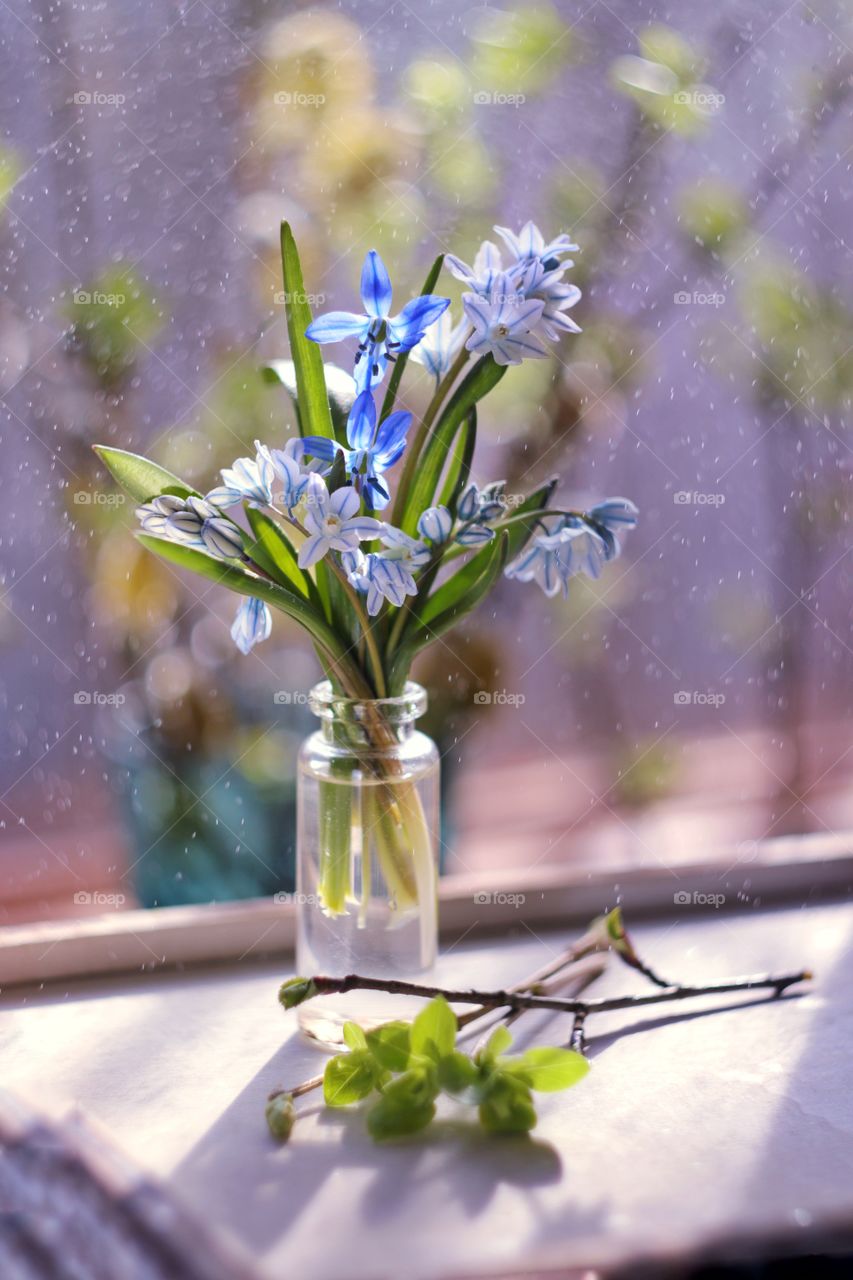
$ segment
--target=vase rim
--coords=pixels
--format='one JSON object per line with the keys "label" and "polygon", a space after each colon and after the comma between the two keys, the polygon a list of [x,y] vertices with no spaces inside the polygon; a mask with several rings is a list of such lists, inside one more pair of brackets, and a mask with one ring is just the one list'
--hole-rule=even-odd
{"label": "vase rim", "polygon": [[377,698],[352,698],[336,693],[330,681],[326,679],[319,682],[309,691],[308,704],[313,713],[324,720],[341,720],[361,722],[370,713],[380,712],[389,723],[398,724],[412,723],[424,713],[428,704],[428,696],[424,687],[414,681],[407,681],[401,694]]}

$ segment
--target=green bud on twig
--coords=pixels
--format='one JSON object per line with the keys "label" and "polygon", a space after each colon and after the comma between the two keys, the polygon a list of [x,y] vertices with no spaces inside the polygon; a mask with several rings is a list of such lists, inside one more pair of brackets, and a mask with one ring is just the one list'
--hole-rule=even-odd
{"label": "green bud on twig", "polygon": [[279,990],[279,1000],[286,1011],[294,1008],[317,994],[317,988],[313,980],[299,977],[295,977],[284,982]]}
{"label": "green bud on twig", "polygon": [[285,1142],[289,1139],[296,1117],[292,1096],[288,1094],[279,1094],[268,1101],[265,1110],[266,1120],[271,1136],[280,1142]]}

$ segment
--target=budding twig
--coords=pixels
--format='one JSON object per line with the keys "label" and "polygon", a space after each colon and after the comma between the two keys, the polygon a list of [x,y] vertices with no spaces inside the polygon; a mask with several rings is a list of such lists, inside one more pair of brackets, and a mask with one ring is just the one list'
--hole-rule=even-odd
{"label": "budding twig", "polygon": [[811,971],[803,970],[795,973],[783,975],[759,975],[697,986],[680,985],[667,987],[650,994],[583,1000],[544,995],[533,995],[507,990],[484,991],[470,990],[457,990],[390,979],[378,979],[352,974],[337,978],[319,975],[305,981],[306,991],[302,999],[331,994],[344,994],[353,990],[371,990],[429,999],[441,996],[450,1003],[480,1004],[483,1008],[536,1009],[587,1015],[718,994],[770,990],[778,997],[791,986],[811,979]]}

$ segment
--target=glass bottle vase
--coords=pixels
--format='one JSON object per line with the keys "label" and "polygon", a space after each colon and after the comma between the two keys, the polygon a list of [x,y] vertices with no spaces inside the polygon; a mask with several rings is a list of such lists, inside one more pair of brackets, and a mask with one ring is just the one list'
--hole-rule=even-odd
{"label": "glass bottle vase", "polygon": [[[304,976],[349,974],[423,982],[430,980],[437,950],[437,889],[439,813],[439,757],[434,743],[414,726],[427,704],[424,688],[410,681],[400,696],[358,701],[337,695],[327,680],[312,689],[308,703],[321,722],[300,751],[297,805],[297,972]],[[327,1048],[341,1045],[343,1023],[349,1019],[367,1027],[415,1013],[419,1002],[386,993],[353,991],[341,996],[319,996],[298,1009],[301,1031]]]}

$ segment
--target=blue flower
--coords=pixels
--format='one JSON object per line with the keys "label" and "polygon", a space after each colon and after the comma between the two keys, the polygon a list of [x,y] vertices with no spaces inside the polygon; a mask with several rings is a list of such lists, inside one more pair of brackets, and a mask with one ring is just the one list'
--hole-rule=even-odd
{"label": "blue flower", "polygon": [[383,532],[385,525],[373,518],[359,515],[360,500],[356,490],[348,485],[330,494],[322,477],[311,475],[306,493],[306,511],[304,521],[308,536],[298,552],[299,568],[309,568],[332,550],[344,552],[357,550],[360,541],[376,538]]}
{"label": "blue flower", "polygon": [[558,340],[565,332],[580,333],[581,329],[565,312],[575,306],[582,296],[581,290],[575,285],[562,281],[563,269],[562,265],[547,272],[537,260],[522,277],[518,287],[526,296],[544,302],[543,311],[539,321],[539,327],[550,340]]}
{"label": "blue flower", "polygon": [[469,328],[467,321],[464,317],[454,327],[451,312],[447,309],[427,331],[422,339],[411,351],[411,359],[425,367],[435,378],[437,383],[447,373],[462,347]]}
{"label": "blue flower", "polygon": [[461,521],[468,522],[476,519],[487,522],[499,518],[506,510],[506,500],[503,493],[505,481],[495,481],[480,490],[472,481],[463,493],[457,505],[457,515]]}
{"label": "blue flower", "polygon": [[428,327],[435,322],[449,305],[449,299],[431,295],[422,295],[410,301],[397,316],[391,317],[392,286],[385,266],[376,250],[370,250],[366,257],[361,276],[361,298],[365,313],[331,312],[314,320],[306,331],[306,336],[319,343],[332,343],[356,336],[359,344],[355,360],[354,374],[359,392],[381,383],[388,360],[410,349],[420,341]]}
{"label": "blue flower", "polygon": [[546,244],[543,236],[539,229],[532,221],[528,221],[517,234],[505,227],[496,226],[495,231],[500,235],[516,263],[526,264],[534,261],[542,264],[547,272],[559,267],[572,266],[571,262],[560,263],[561,256],[578,250],[579,246],[571,241],[568,235],[562,234]]}
{"label": "blue flower", "polygon": [[444,263],[454,276],[467,285],[469,289],[482,296],[488,297],[499,274],[505,271],[499,248],[492,241],[483,241],[474,260],[473,266],[469,266],[454,255],[446,254]]}
{"label": "blue flower", "polygon": [[302,450],[302,441],[289,441],[284,450],[271,448],[256,441],[259,464],[262,462],[272,468],[274,478],[272,486],[274,503],[283,507],[291,516],[305,492],[308,484],[308,475],[301,466],[298,457]]}
{"label": "blue flower", "polygon": [[412,573],[403,562],[390,559],[379,553],[370,553],[366,555],[360,551],[344,553],[341,558],[350,583],[354,588],[367,597],[366,603],[369,616],[375,616],[380,610],[385,599],[398,607],[403,604],[406,596],[417,594],[417,588]]}
{"label": "blue flower", "polygon": [[457,506],[457,517],[462,524],[455,536],[455,542],[466,547],[481,546],[495,538],[494,530],[490,529],[483,522],[494,518],[503,512],[503,505],[496,497],[504,482],[498,482],[481,491],[474,483],[469,484],[459,499]]}
{"label": "blue flower", "polygon": [[380,479],[381,475],[394,466],[404,452],[407,433],[412,421],[411,413],[403,411],[393,412],[376,428],[377,412],[371,392],[367,389],[357,397],[348,416],[346,437],[351,448],[345,449],[334,440],[321,437],[306,436],[302,442],[305,451],[327,461],[332,461],[338,451],[343,453],[347,470],[369,506],[375,509],[383,509],[390,500],[389,492]]}
{"label": "blue flower", "polygon": [[475,331],[466,343],[467,349],[477,354],[491,353],[499,365],[520,364],[524,358],[545,358],[548,353],[533,332],[541,318],[545,305],[542,300],[529,299],[519,290],[512,276],[505,272],[496,277],[490,294],[486,297],[471,293],[464,294],[462,301],[466,314]]}
{"label": "blue flower", "polygon": [[422,568],[431,560],[432,554],[428,546],[422,541],[413,538],[394,526],[385,524],[380,535],[383,545],[388,549],[381,555],[386,559],[393,560],[405,565],[409,569],[413,570]]}
{"label": "blue flower", "polygon": [[248,597],[240,604],[231,628],[231,636],[240,651],[246,656],[256,644],[268,638],[272,627],[272,617],[268,606],[262,601],[253,597]]}
{"label": "blue flower", "polygon": [[460,545],[467,547],[480,546],[492,541],[496,535],[494,530],[489,528],[485,525],[474,523],[463,527],[456,535],[455,541]]}
{"label": "blue flower", "polygon": [[553,533],[537,535],[532,542],[505,570],[505,576],[523,581],[535,581],[550,598],[560,591],[567,596],[569,578],[582,571],[592,578],[598,578],[606,561],[611,558],[612,552],[605,538],[581,521],[576,525],[566,524]]}
{"label": "blue flower", "polygon": [[479,513],[480,503],[480,495],[476,484],[471,483],[462,494],[457,504],[457,514],[459,519],[464,522],[474,520]]}
{"label": "blue flower", "polygon": [[635,528],[637,524],[639,513],[638,509],[632,501],[621,497],[613,497],[600,502],[590,509],[588,514],[592,520],[606,528],[612,533]]}
{"label": "blue flower", "polygon": [[256,459],[245,457],[236,459],[231,468],[226,468],[221,471],[223,484],[206,495],[205,500],[216,507],[226,508],[244,500],[263,506],[269,506],[272,501],[272,487],[275,477],[275,469],[267,451],[259,449]]}
{"label": "blue flower", "polygon": [[443,504],[426,509],[418,519],[417,528],[422,537],[434,545],[441,545],[449,539],[453,525],[453,519],[448,509]]}

